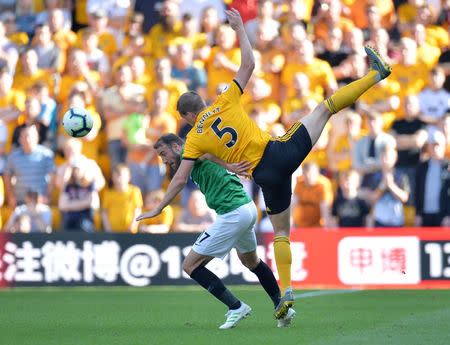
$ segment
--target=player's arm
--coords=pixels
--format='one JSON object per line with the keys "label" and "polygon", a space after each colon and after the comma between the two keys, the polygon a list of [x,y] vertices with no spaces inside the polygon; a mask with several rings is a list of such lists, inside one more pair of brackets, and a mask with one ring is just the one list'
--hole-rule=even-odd
{"label": "player's arm", "polygon": [[232,8],[232,10],[225,10],[229,24],[236,33],[238,37],[240,46],[241,54],[241,64],[234,78],[239,85],[242,90],[245,88],[253,72],[255,66],[255,62],[253,53],[252,48],[247,35],[245,31],[242,19],[239,13],[236,9]]}
{"label": "player's arm", "polygon": [[214,163],[219,165],[229,171],[233,172],[238,175],[240,175],[246,177],[251,177],[251,174],[247,172],[252,166],[253,165],[249,162],[245,161],[246,160],[236,163],[229,163],[225,161],[224,161],[216,156],[209,153],[205,154],[199,158],[202,162],[206,160],[208,160]]}
{"label": "player's arm", "polygon": [[163,199],[159,205],[155,209],[148,212],[144,213],[137,217],[137,221],[148,218],[154,217],[160,214],[165,207],[174,199],[179,192],[183,189],[187,182],[195,162],[195,160],[183,159],[177,171],[171,181]]}

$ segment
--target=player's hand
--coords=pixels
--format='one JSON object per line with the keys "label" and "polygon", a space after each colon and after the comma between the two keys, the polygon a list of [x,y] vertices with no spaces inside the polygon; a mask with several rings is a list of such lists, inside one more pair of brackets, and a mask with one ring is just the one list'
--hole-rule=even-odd
{"label": "player's hand", "polygon": [[146,219],[151,218],[158,216],[161,212],[162,211],[158,208],[156,208],[148,212],[146,212],[137,217],[136,220],[139,221]]}
{"label": "player's hand", "polygon": [[252,167],[252,163],[249,162],[245,160],[237,163],[227,163],[227,170],[228,170],[242,176],[249,178],[251,177],[251,174],[247,171]]}
{"label": "player's hand", "polygon": [[236,31],[244,27],[242,19],[239,12],[239,11],[233,8],[230,10],[225,10],[226,15],[229,23],[233,30]]}

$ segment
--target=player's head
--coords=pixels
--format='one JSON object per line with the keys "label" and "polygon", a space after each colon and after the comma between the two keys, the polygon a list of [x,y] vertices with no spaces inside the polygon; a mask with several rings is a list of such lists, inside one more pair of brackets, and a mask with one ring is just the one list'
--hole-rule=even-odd
{"label": "player's head", "polygon": [[170,133],[162,135],[154,144],[154,148],[162,159],[163,163],[167,165],[172,171],[172,173],[175,173],[181,163],[181,157],[180,157],[183,147],[184,143],[182,139],[178,136]]}
{"label": "player's head", "polygon": [[189,124],[194,125],[197,117],[200,112],[206,108],[206,106],[203,100],[199,94],[193,91],[189,91],[181,95],[177,103],[177,110],[182,118],[186,120]]}

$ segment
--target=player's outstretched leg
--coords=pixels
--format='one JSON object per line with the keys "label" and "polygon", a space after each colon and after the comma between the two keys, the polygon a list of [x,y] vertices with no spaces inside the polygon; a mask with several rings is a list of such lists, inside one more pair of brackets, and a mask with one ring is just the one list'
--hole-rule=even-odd
{"label": "player's outstretched leg", "polygon": [[377,51],[373,48],[369,46],[365,46],[365,50],[369,58],[370,65],[370,69],[368,74],[362,78],[351,83],[340,89],[333,95],[324,102],[325,104],[332,114],[336,113],[345,108],[353,104],[362,94],[379,81],[386,78],[391,74],[392,68],[385,62],[383,60]]}

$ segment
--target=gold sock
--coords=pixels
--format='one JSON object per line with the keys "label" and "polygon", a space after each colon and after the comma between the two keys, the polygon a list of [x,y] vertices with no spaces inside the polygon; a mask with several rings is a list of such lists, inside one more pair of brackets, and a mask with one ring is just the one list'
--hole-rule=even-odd
{"label": "gold sock", "polygon": [[285,236],[276,236],[274,239],[274,249],[276,264],[279,276],[281,293],[283,294],[284,290],[291,285],[291,270],[292,258],[289,237]]}
{"label": "gold sock", "polygon": [[371,70],[366,76],[347,85],[340,89],[334,94],[325,101],[325,104],[330,111],[330,112],[334,114],[356,102],[357,99],[365,92],[376,83],[375,77],[378,72],[375,70]]}

